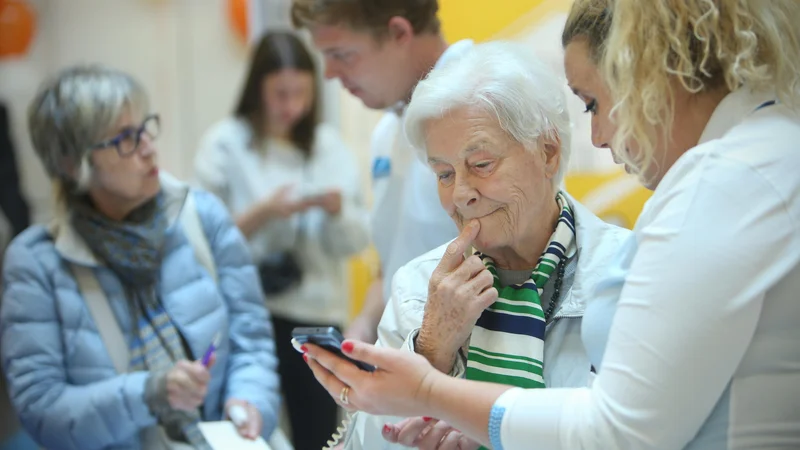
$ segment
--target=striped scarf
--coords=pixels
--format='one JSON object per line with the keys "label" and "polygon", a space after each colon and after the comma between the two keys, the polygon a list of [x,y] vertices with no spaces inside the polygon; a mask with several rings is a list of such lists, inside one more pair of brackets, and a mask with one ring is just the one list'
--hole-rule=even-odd
{"label": "striped scarf", "polygon": [[[168,372],[176,362],[186,358],[181,337],[159,299],[156,288],[159,276],[168,220],[163,213],[163,193],[133,212],[121,222],[112,221],[96,211],[87,198],[83,197],[72,198],[72,225],[98,258],[102,259],[121,281],[128,297],[136,326],[134,335],[129,345],[131,357],[129,372],[148,371],[155,374]],[[190,412],[171,410],[160,415],[159,422],[172,440],[185,440],[195,448],[205,450],[212,450],[197,426],[200,420],[199,410]]]}
{"label": "striped scarf", "polygon": [[487,268],[494,276],[494,286],[499,292],[498,300],[483,312],[477,322],[470,339],[466,374],[467,379],[497,383],[525,388],[544,388],[543,367],[543,356],[546,320],[542,307],[541,296],[545,285],[562,260],[566,260],[576,253],[575,230],[572,210],[565,195],[560,191],[555,198],[561,210],[555,230],[546,249],[540,258],[529,280],[519,285],[501,287],[494,262],[487,256],[479,254]]}

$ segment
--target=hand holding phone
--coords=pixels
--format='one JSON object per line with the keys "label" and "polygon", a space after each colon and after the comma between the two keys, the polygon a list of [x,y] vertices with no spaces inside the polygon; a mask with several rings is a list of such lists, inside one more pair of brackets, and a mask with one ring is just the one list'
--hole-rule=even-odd
{"label": "hand holding phone", "polygon": [[341,358],[349,361],[361,369],[370,372],[375,371],[375,367],[348,357],[341,350],[341,345],[345,340],[339,331],[334,327],[299,327],[292,330],[292,344],[297,351],[302,353],[301,346],[307,343],[314,344],[336,355]]}

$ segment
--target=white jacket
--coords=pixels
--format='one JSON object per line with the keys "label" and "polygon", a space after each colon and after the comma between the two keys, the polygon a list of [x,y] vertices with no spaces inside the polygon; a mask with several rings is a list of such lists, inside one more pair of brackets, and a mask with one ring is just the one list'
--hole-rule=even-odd
{"label": "white jacket", "polygon": [[[601,275],[616,255],[619,245],[631,235],[631,231],[605,223],[574,199],[570,199],[574,209],[578,255],[574,279],[571,288],[562,294],[560,305],[554,313],[554,322],[547,327],[544,352],[544,376],[547,386],[555,388],[585,386],[589,383],[591,364],[581,340],[581,327],[582,317]],[[413,341],[421,325],[428,292],[429,279],[445,252],[447,244],[413,260],[397,271],[392,284],[392,295],[378,329],[379,338],[377,345],[414,351]],[[386,442],[381,435],[383,424],[399,422],[402,418],[396,417],[374,416],[363,413],[356,413],[345,446],[345,450],[358,450],[399,449],[404,447]],[[452,375],[459,376],[463,374],[466,361],[459,360]]]}

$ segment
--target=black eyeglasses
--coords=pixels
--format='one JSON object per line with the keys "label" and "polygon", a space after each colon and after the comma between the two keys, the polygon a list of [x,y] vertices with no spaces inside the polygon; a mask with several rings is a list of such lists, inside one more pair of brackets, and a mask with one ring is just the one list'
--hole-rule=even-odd
{"label": "black eyeglasses", "polygon": [[143,134],[146,134],[149,140],[153,140],[157,138],[160,133],[160,119],[157,113],[147,116],[138,128],[129,128],[124,130],[115,137],[103,142],[94,145],[89,149],[96,150],[114,146],[121,157],[126,157],[135,153],[139,146]]}

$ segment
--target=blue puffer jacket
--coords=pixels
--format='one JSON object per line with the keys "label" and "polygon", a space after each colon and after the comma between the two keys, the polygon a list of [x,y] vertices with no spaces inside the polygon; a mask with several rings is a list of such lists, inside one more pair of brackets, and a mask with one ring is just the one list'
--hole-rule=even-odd
{"label": "blue puffer jacket", "polygon": [[[8,380],[10,395],[24,427],[42,445],[51,450],[68,449],[141,449],[139,431],[157,422],[142,399],[148,372],[136,372],[118,375],[70,270],[70,263],[91,265],[125,335],[131,337],[131,322],[121,284],[114,274],[95,260],[85,244],[63,220],[52,238],[51,231],[42,226],[31,227],[15,239],[6,252],[3,274],[4,288],[0,317],[0,353]],[[270,319],[263,302],[258,278],[242,236],[231,220],[224,206],[211,194],[171,183],[163,188],[168,198],[168,213],[172,219],[167,238],[159,291],[166,310],[190,348],[191,358],[200,359],[217,331],[223,336],[202,413],[204,420],[221,420],[225,401],[230,398],[244,399],[258,408],[264,420],[263,436],[267,438],[276,427],[279,402],[279,386]],[[176,219],[187,195],[192,195],[217,268],[218,282],[195,259],[193,250]]]}

